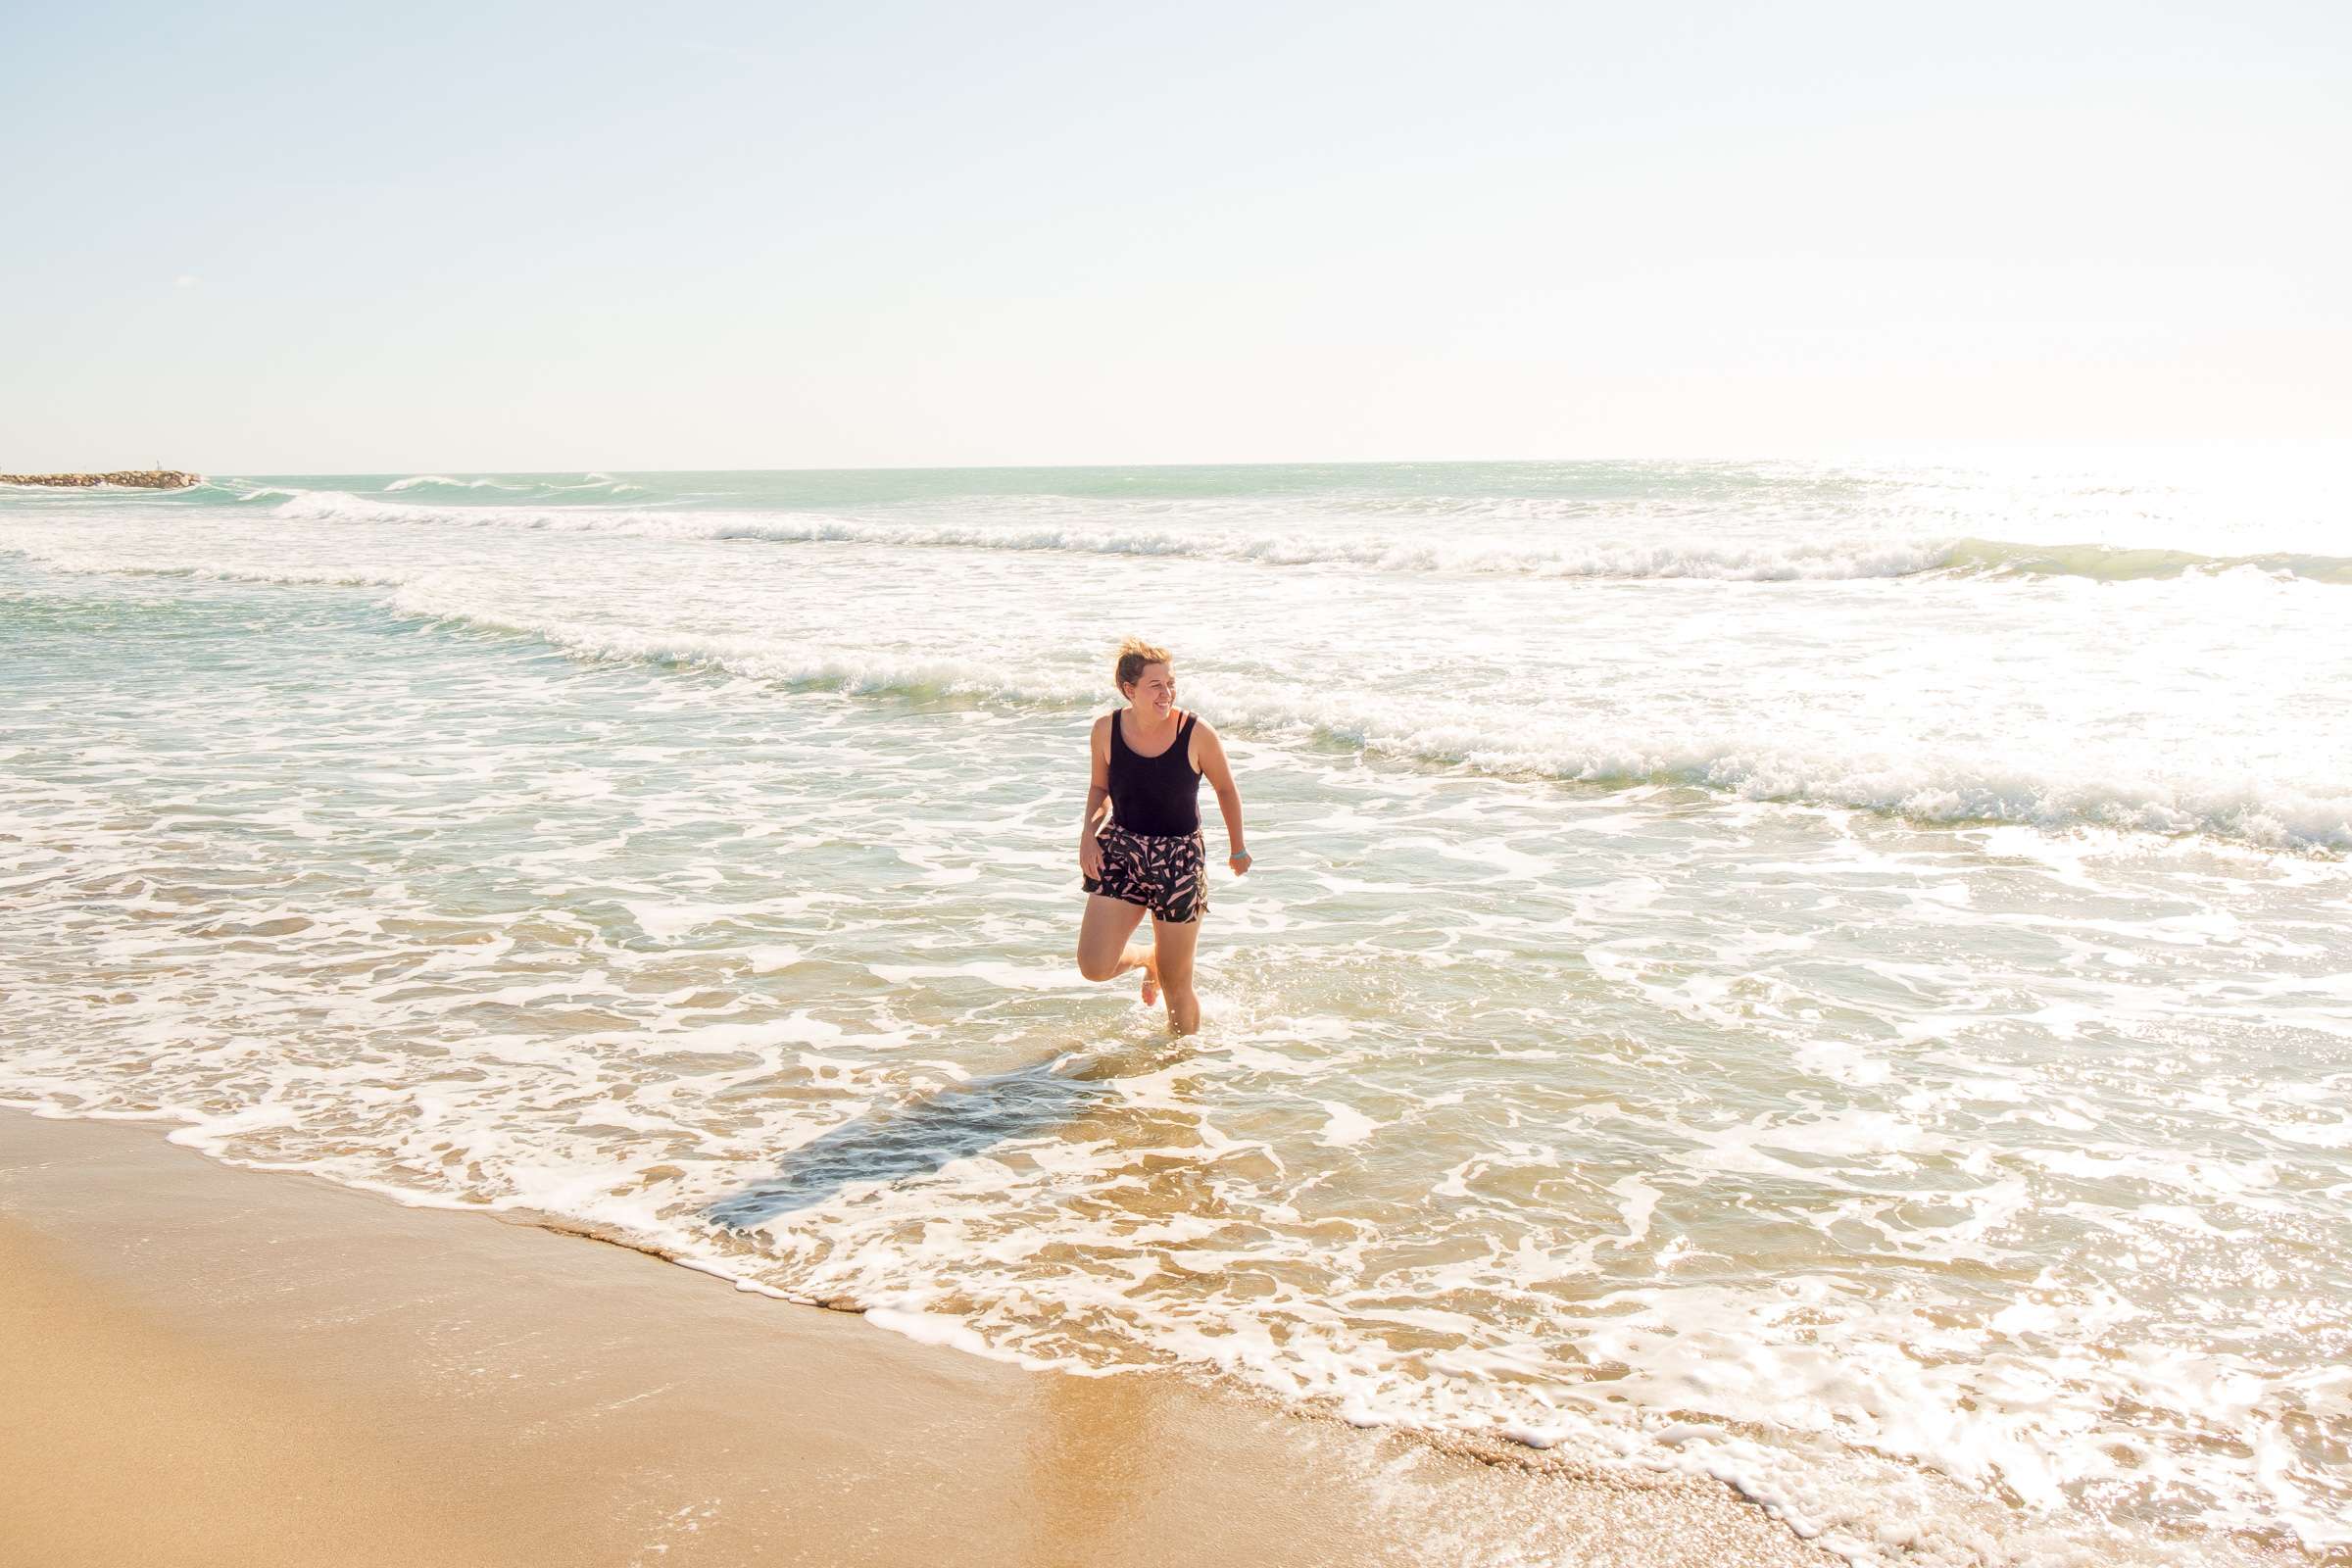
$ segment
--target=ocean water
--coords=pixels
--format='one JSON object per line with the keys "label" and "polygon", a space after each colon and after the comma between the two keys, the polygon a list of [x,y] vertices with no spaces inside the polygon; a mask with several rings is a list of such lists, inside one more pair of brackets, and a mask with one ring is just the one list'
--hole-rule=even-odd
{"label": "ocean water", "polygon": [[[2346,1562],[2352,1548],[2352,491],[2330,471],[1520,463],[1218,468],[225,478],[182,494],[0,492],[0,1101],[53,1114],[157,1119],[218,1158],[317,1174],[418,1203],[510,1208],[606,1229],[740,1283],[970,1351],[1091,1373],[1164,1366],[1337,1415],[1597,1463],[1715,1474],[1854,1561],[1975,1564]],[[1087,723],[1112,703],[1108,651],[1130,631],[1172,645],[1183,695],[1228,737],[1257,868],[1212,881],[1199,1038],[1175,1042],[1124,986],[1088,986],[1072,965]]]}

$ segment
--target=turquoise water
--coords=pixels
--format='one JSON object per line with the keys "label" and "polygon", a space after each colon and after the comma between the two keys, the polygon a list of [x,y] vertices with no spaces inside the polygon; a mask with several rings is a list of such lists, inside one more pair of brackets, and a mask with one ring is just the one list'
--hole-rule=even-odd
{"label": "turquoise water", "polygon": [[[1362,1421],[1466,1432],[1580,1458],[1720,1474],[1859,1561],[2321,1561],[2352,1549],[2352,556],[2327,477],[1645,464],[771,474],[249,477],[174,494],[0,494],[0,1100],[68,1114],[154,1117],[220,1158],[312,1171],[416,1202],[506,1206],[606,1225],[760,1290],[865,1307],[880,1326],[1046,1366],[1174,1366]],[[1204,1034],[1188,1044],[1071,965],[1086,724],[1109,703],[1107,650],[1131,630],[1173,645],[1186,697],[1229,737],[1258,867],[1215,882],[1203,945]]]}

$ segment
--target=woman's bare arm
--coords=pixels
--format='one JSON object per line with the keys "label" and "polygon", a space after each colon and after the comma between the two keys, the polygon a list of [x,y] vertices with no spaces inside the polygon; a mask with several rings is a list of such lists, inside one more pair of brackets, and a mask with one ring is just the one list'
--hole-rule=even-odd
{"label": "woman's bare arm", "polygon": [[1201,721],[1196,725],[1192,747],[1192,760],[1213,790],[1228,832],[1230,851],[1229,861],[1236,875],[1246,874],[1251,860],[1246,847],[1240,795],[1219,736],[1207,722]]}
{"label": "woman's bare arm", "polygon": [[1090,781],[1079,838],[1080,864],[1083,874],[1089,877],[1098,876],[1100,850],[1096,836],[1109,807],[1107,723],[1115,720],[1115,714],[1097,719],[1090,740]]}

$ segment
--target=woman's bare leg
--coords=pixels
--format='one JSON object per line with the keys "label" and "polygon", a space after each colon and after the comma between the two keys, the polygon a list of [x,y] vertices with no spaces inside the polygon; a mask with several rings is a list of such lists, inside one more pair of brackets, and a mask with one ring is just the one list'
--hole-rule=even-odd
{"label": "woman's bare leg", "polygon": [[1153,918],[1155,967],[1165,998],[1172,1030],[1182,1036],[1197,1032],[1200,1026],[1200,1004],[1194,989],[1195,962],[1200,926],[1200,919],[1182,923]]}
{"label": "woman's bare leg", "polygon": [[1101,894],[1089,894],[1077,947],[1078,967],[1085,978],[1096,981],[1111,979],[1134,968],[1151,966],[1151,955],[1128,943],[1145,913],[1144,907]]}

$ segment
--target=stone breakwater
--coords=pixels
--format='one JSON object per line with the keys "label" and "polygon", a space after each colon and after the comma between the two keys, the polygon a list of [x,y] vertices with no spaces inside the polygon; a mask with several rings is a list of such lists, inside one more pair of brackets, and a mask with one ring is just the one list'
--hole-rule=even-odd
{"label": "stone breakwater", "polygon": [[92,487],[103,484],[149,489],[172,489],[191,487],[202,482],[202,475],[180,470],[126,470],[96,473],[0,474],[0,484],[31,485],[63,487]]}

